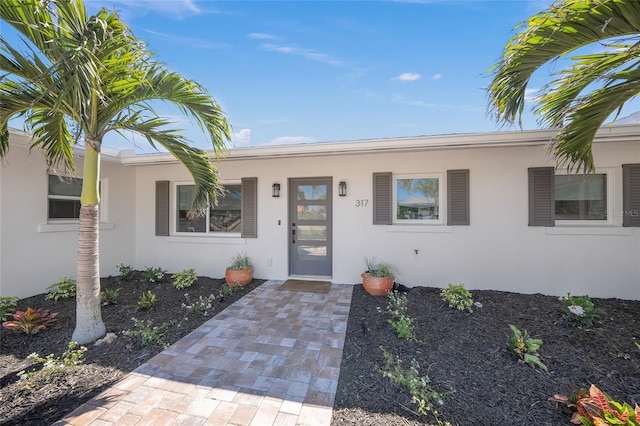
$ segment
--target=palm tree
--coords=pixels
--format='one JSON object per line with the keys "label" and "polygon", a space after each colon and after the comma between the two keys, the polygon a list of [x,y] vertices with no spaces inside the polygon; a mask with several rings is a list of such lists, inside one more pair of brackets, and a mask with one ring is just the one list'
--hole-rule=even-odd
{"label": "palm tree", "polygon": [[504,124],[520,123],[525,101],[527,87],[534,72],[552,60],[567,60],[567,66],[554,74],[554,79],[543,88],[534,110],[542,125],[561,129],[550,147],[560,166],[565,164],[569,170],[589,172],[595,170],[591,148],[594,135],[608,118],[619,114],[623,105],[640,93],[640,3],[636,0],[559,0],[546,10],[535,15],[516,27],[517,33],[507,44],[499,62],[490,69],[493,79],[489,88],[490,110],[498,121]]}
{"label": "palm tree", "polygon": [[229,138],[229,125],[218,104],[203,87],[169,70],[157,61],[143,43],[136,39],[127,25],[120,20],[117,14],[103,9],[89,18],[81,0],[1,0],[0,5],[0,18],[15,29],[25,41],[25,53],[20,52],[0,36],[0,69],[3,73],[0,80],[0,159],[9,150],[8,119],[20,115],[25,121],[25,127],[34,135],[32,147],[44,151],[48,168],[58,168],[70,173],[75,171],[72,145],[84,140],[84,163],[78,238],[76,324],[72,339],[80,343],[87,343],[104,335],[106,330],[101,318],[98,244],[99,164],[103,137],[110,131],[130,131],[142,135],[155,147],[159,144],[170,152],[189,169],[195,182],[196,194],[194,209],[202,208],[215,199],[220,186],[215,169],[205,151],[192,147],[178,131],[165,129],[171,122],[158,116],[150,104],[154,99],[176,104],[181,111],[195,121],[211,139],[216,156],[221,155]]}

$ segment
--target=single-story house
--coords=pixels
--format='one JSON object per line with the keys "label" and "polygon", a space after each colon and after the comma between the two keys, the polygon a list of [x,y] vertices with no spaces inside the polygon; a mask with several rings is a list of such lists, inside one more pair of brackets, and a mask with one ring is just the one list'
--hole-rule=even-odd
{"label": "single-story house", "polygon": [[[223,277],[229,258],[242,251],[252,259],[256,277],[270,279],[305,277],[346,284],[360,283],[366,258],[392,264],[397,270],[396,281],[409,286],[443,287],[450,283],[464,283],[467,289],[487,289],[555,295],[579,294],[640,300],[640,124],[603,127],[594,141],[595,174],[570,175],[555,166],[547,147],[555,132],[547,130],[444,135],[232,149],[218,165],[220,176],[229,193],[202,218],[188,214],[194,192],[190,175],[169,153],[136,154],[132,151],[103,152],[101,178],[100,274],[114,276],[120,263],[140,269],[153,265],[174,272],[193,267],[199,275]],[[9,152],[0,166],[0,295],[24,297],[39,293],[60,278],[75,274],[80,181],[47,170],[41,153],[29,150],[30,135],[11,129]],[[77,148],[78,168],[81,172],[83,151]]]}

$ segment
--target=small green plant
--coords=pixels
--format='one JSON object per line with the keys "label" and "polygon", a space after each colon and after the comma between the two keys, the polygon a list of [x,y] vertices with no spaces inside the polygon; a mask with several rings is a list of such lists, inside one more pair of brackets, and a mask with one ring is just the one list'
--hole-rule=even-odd
{"label": "small green plant", "polygon": [[157,298],[155,294],[150,291],[146,291],[148,292],[142,294],[139,299],[137,304],[140,310],[148,310],[154,307],[157,302]]}
{"label": "small green plant", "polygon": [[558,402],[563,404],[573,410],[573,414],[570,422],[574,424],[581,424],[585,426],[610,425],[617,425],[636,426],[640,424],[640,408],[636,403],[634,408],[626,402],[620,403],[614,400],[594,385],[592,384],[588,392],[583,389],[578,389],[567,395],[561,394],[557,394],[549,398],[549,401]]}
{"label": "small green plant", "polygon": [[117,281],[130,281],[133,277],[133,268],[129,265],[124,265],[122,262],[121,264],[117,266],[118,271],[119,275],[116,277]]}
{"label": "small green plant", "polygon": [[251,268],[252,266],[250,259],[245,253],[237,253],[231,257],[228,269],[233,270],[241,270]]}
{"label": "small green plant", "polygon": [[389,302],[385,311],[390,317],[387,321],[394,329],[400,338],[402,338],[413,341],[419,341],[415,335],[415,327],[413,318],[408,313],[407,305],[408,301],[406,295],[398,293],[396,290],[388,293]]}
{"label": "small green plant", "polygon": [[119,288],[115,289],[106,289],[100,292],[100,297],[102,306],[106,306],[110,305],[117,304],[117,299],[122,288]]}
{"label": "small green plant", "polygon": [[70,367],[81,365],[84,361],[84,356],[87,348],[83,346],[79,346],[77,342],[71,342],[69,343],[67,348],[61,357],[55,357],[53,353],[44,358],[35,353],[30,354],[27,359],[43,365],[42,369],[27,372],[23,370],[17,373],[19,378],[27,388],[31,388],[36,385],[35,378],[43,378],[52,373],[63,370]]}
{"label": "small green plant", "polygon": [[63,299],[75,297],[76,293],[76,280],[72,278],[64,277],[59,280],[47,288],[47,293],[44,300],[51,300],[58,301],[59,299]]}
{"label": "small green plant", "polygon": [[0,296],[0,321],[4,321],[12,315],[16,310],[19,299],[18,297],[8,296]]}
{"label": "small green plant", "polygon": [[376,277],[387,277],[394,276],[396,272],[396,268],[392,265],[387,263],[376,263],[376,259],[374,258],[369,259],[365,257],[365,261],[366,269],[365,274]]}
{"label": "small green plant", "polygon": [[185,269],[171,276],[173,280],[173,284],[176,289],[182,289],[187,288],[194,284],[197,280],[197,276],[194,269]]}
{"label": "small green plant", "polygon": [[145,272],[145,280],[151,283],[162,281],[167,271],[163,269],[160,267],[146,267]]}
{"label": "small green plant", "polygon": [[473,312],[473,300],[471,292],[465,289],[463,283],[454,285],[454,284],[449,283],[447,287],[442,289],[440,293],[441,298],[448,303],[449,307],[462,311],[465,310],[469,312]]}
{"label": "small green plant", "polygon": [[209,311],[212,309],[213,303],[217,298],[216,295],[212,294],[206,297],[199,296],[199,298],[192,301],[187,293],[184,294],[187,303],[182,303],[182,307],[186,309],[191,313],[201,314],[205,316],[209,316]]}
{"label": "small green plant", "polygon": [[34,335],[45,329],[50,325],[57,320],[56,317],[59,313],[51,313],[47,310],[40,308],[36,310],[28,307],[26,311],[17,311],[12,315],[13,319],[2,323],[3,327],[7,329],[21,331],[29,335]]}
{"label": "small green plant", "polygon": [[634,342],[634,343],[638,350],[640,350],[640,344],[638,342]]}
{"label": "small green plant", "polygon": [[224,282],[218,296],[228,296],[232,295],[237,292],[242,290],[242,286],[231,286],[225,283]]}
{"label": "small green plant", "polygon": [[513,336],[509,337],[507,343],[510,350],[521,360],[533,367],[537,367],[546,372],[548,372],[546,365],[541,361],[538,351],[543,342],[541,339],[537,339],[531,338],[526,330],[522,331],[513,325],[509,325],[510,329],[512,330]]}
{"label": "small green plant", "polygon": [[452,392],[443,393],[439,393],[432,388],[428,375],[421,376],[419,372],[421,368],[415,359],[411,359],[411,364],[409,369],[404,369],[400,358],[389,353],[382,345],[380,348],[383,354],[385,361],[385,365],[381,367],[375,364],[374,369],[385,377],[390,379],[393,383],[406,387],[412,397],[412,401],[416,404],[419,415],[426,415],[430,413],[435,417],[439,424],[443,424],[438,419],[438,413],[435,407],[439,405],[444,405],[444,397]]}
{"label": "small green plant", "polygon": [[172,326],[175,324],[175,321],[165,322],[158,326],[153,326],[153,321],[150,320],[144,321],[139,320],[134,317],[130,319],[134,322],[135,329],[129,329],[122,332],[125,336],[136,338],[140,347],[152,345],[157,345],[165,348],[167,345],[163,340],[164,333]]}
{"label": "small green plant", "polygon": [[587,327],[592,327],[595,319],[604,312],[600,309],[596,309],[589,295],[579,296],[572,296],[569,292],[566,297],[560,298],[565,316],[568,318],[569,322],[578,323]]}

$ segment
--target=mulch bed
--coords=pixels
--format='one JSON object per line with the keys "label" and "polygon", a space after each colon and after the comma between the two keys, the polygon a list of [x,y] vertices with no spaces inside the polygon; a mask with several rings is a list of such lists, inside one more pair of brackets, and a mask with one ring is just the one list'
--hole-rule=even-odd
{"label": "mulch bed", "polygon": [[[25,310],[28,306],[36,309],[41,307],[58,313],[58,320],[50,327],[31,337],[25,334],[4,329],[0,329],[0,424],[15,425],[49,425],[122,378],[128,373],[163,350],[162,345],[140,346],[138,339],[121,335],[122,330],[134,328],[132,317],[158,325],[170,321],[177,321],[164,334],[163,341],[168,344],[173,343],[261,284],[265,280],[256,280],[225,297],[222,302],[217,298],[207,316],[189,313],[181,304],[186,303],[185,292],[191,301],[213,294],[217,295],[222,288],[224,280],[201,277],[189,288],[178,290],[172,285],[170,275],[155,284],[144,281],[144,273],[137,271],[130,281],[120,282],[114,277],[102,278],[101,289],[122,289],[115,304],[102,307],[102,317],[108,332],[117,333],[117,339],[112,343],[98,346],[88,345],[84,364],[49,376],[46,381],[40,382],[32,389],[28,389],[18,381],[18,371],[34,369],[40,366],[25,358],[34,352],[44,357],[52,353],[59,357],[67,349],[75,324],[75,299],[46,300],[43,294],[19,300],[18,309]],[[151,290],[157,297],[156,308],[146,311],[138,310],[137,302],[141,295]]]}
{"label": "mulch bed", "polygon": [[[591,329],[564,326],[557,297],[490,291],[473,291],[474,299],[484,306],[470,313],[451,310],[439,296],[439,288],[414,288],[407,294],[409,313],[415,320],[418,343],[398,339],[378,307],[384,310],[388,299],[366,295],[361,285],[355,285],[332,425],[415,425],[436,423],[432,416],[417,416],[409,394],[375,371],[373,367],[384,363],[380,346],[403,359],[405,367],[415,358],[436,390],[449,393],[439,408],[439,419],[460,425],[569,425],[569,415],[546,398],[561,391],[567,382],[586,388],[593,383],[619,401],[640,402],[640,352],[633,341],[640,341],[640,301],[612,299],[594,299],[594,303],[605,312]],[[47,425],[59,419],[161,351],[161,346],[139,347],[137,340],[121,335],[120,331],[133,328],[132,317],[158,324],[171,320],[179,321],[164,335],[164,341],[170,345],[264,281],[256,280],[221,302],[215,302],[209,317],[186,313],[184,292],[192,299],[217,293],[224,281],[202,277],[190,288],[177,291],[168,279],[156,284],[145,283],[139,271],[131,282],[117,282],[113,277],[103,278],[102,289],[122,288],[118,304],[102,307],[103,319],[109,332],[119,333],[116,341],[110,345],[88,346],[85,364],[53,375],[30,390],[18,383],[17,372],[37,367],[25,357],[32,353],[61,355],[66,348],[74,327],[75,299],[45,301],[44,294],[21,300],[18,309],[43,307],[59,314],[59,320],[49,328],[32,337],[2,329],[0,333],[0,423],[15,425]],[[511,323],[544,341],[540,352],[549,370],[548,374],[520,362],[505,348]],[[137,299],[149,289],[158,297],[158,307],[149,311],[137,311]]]}
{"label": "mulch bed", "polygon": [[[421,374],[429,376],[433,388],[442,393],[452,391],[438,408],[440,420],[459,425],[569,425],[570,414],[547,398],[563,391],[568,383],[586,389],[593,383],[619,402],[640,403],[640,352],[633,342],[640,342],[640,302],[616,299],[593,299],[595,306],[605,310],[591,329],[573,326],[564,328],[559,298],[539,294],[529,295],[497,291],[472,291],[474,300],[483,304],[472,313],[453,310],[439,296],[440,289],[421,287],[412,289],[407,293],[409,315],[414,318],[419,343],[399,339],[387,321],[388,315],[378,312],[378,307],[385,311],[387,298],[369,296],[359,284],[354,289],[333,419],[333,425],[404,425],[437,424],[433,416],[417,416],[413,412],[416,408],[407,392],[373,370],[374,365],[385,365],[380,346],[402,359],[406,369],[414,358],[421,367]],[[511,333],[509,323],[528,331],[531,336],[544,340],[539,353],[549,370],[549,374],[521,362],[507,349],[506,342]]]}

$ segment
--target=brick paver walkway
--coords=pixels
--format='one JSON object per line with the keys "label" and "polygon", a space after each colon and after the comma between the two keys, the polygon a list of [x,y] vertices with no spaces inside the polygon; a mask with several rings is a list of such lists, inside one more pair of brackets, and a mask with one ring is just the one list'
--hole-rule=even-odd
{"label": "brick paver walkway", "polygon": [[282,281],[267,281],[194,331],[129,374],[122,380],[62,419],[56,425],[310,425],[330,425],[353,286],[347,285],[332,285],[328,294],[277,290]]}

